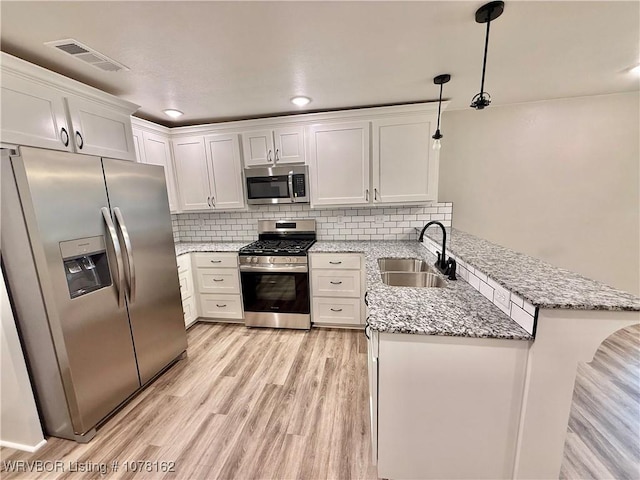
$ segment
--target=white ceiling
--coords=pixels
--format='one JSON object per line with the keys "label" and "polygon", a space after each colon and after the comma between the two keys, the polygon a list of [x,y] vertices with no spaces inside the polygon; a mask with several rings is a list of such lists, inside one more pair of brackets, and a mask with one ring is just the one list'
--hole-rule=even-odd
{"label": "white ceiling", "polygon": [[[437,74],[450,73],[453,79],[444,88],[444,97],[451,99],[450,109],[467,108],[474,94],[479,93],[485,27],[474,20],[475,10],[485,2],[453,1],[399,2],[191,2],[185,1],[69,2],[14,2],[0,1],[2,50],[124,98],[142,106],[137,115],[167,125],[182,125],[295,112],[437,100],[439,88],[431,82]],[[640,2],[507,1],[503,15],[491,24],[486,89],[493,97],[493,105],[638,90],[640,80],[627,72],[640,61]],[[71,37],[129,67],[131,71],[103,72],[42,44]],[[294,107],[288,100],[295,95],[309,95],[314,101],[305,108]],[[178,108],[186,114],[174,122],[161,113],[164,108]]]}

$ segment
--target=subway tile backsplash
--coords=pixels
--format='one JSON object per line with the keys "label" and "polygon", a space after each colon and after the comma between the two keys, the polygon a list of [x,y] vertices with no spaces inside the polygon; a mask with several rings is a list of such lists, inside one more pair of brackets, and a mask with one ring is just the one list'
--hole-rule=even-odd
{"label": "subway tile backsplash", "polygon": [[319,240],[412,240],[418,238],[414,227],[422,227],[427,221],[438,220],[450,228],[452,219],[452,203],[432,203],[427,205],[415,206],[381,207],[360,207],[329,209],[312,209],[307,205],[275,205],[251,207],[248,211],[232,212],[181,213],[172,215],[174,241],[179,242],[252,241],[257,239],[257,220],[262,219],[280,219],[313,218],[317,221],[317,234]]}

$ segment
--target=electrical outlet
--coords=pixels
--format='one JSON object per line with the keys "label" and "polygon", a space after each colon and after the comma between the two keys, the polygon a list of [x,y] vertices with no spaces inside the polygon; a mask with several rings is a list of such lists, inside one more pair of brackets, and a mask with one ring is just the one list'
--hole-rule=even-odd
{"label": "electrical outlet", "polygon": [[199,218],[201,219],[198,219],[198,225],[201,226],[205,226],[205,220],[203,218]]}
{"label": "electrical outlet", "polygon": [[504,289],[496,288],[494,291],[494,299],[497,304],[499,304],[508,309],[510,305],[509,306],[510,300],[510,292]]}
{"label": "electrical outlet", "polygon": [[376,215],[375,216],[375,222],[378,223],[384,223],[384,215],[380,214]]}
{"label": "electrical outlet", "polygon": [[337,217],[337,223],[340,224],[344,224],[344,216],[341,215]]}

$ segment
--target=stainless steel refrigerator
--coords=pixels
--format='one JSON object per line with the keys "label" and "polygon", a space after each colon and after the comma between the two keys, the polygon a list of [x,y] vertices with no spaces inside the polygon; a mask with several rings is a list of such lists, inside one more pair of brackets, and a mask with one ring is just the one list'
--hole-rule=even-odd
{"label": "stainless steel refrigerator", "polygon": [[2,264],[45,431],[50,435],[86,442],[94,436],[97,428],[108,416],[179,357],[187,346],[164,173],[162,167],[57,151],[20,147],[17,151],[3,150],[1,178],[1,250]]}

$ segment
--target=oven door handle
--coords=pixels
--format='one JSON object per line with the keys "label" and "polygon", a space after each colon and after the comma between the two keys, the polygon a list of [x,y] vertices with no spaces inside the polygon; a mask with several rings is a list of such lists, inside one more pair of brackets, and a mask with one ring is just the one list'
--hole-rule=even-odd
{"label": "oven door handle", "polygon": [[274,273],[304,273],[308,272],[308,265],[260,265],[262,266],[254,265],[240,265],[238,269],[242,272]]}

